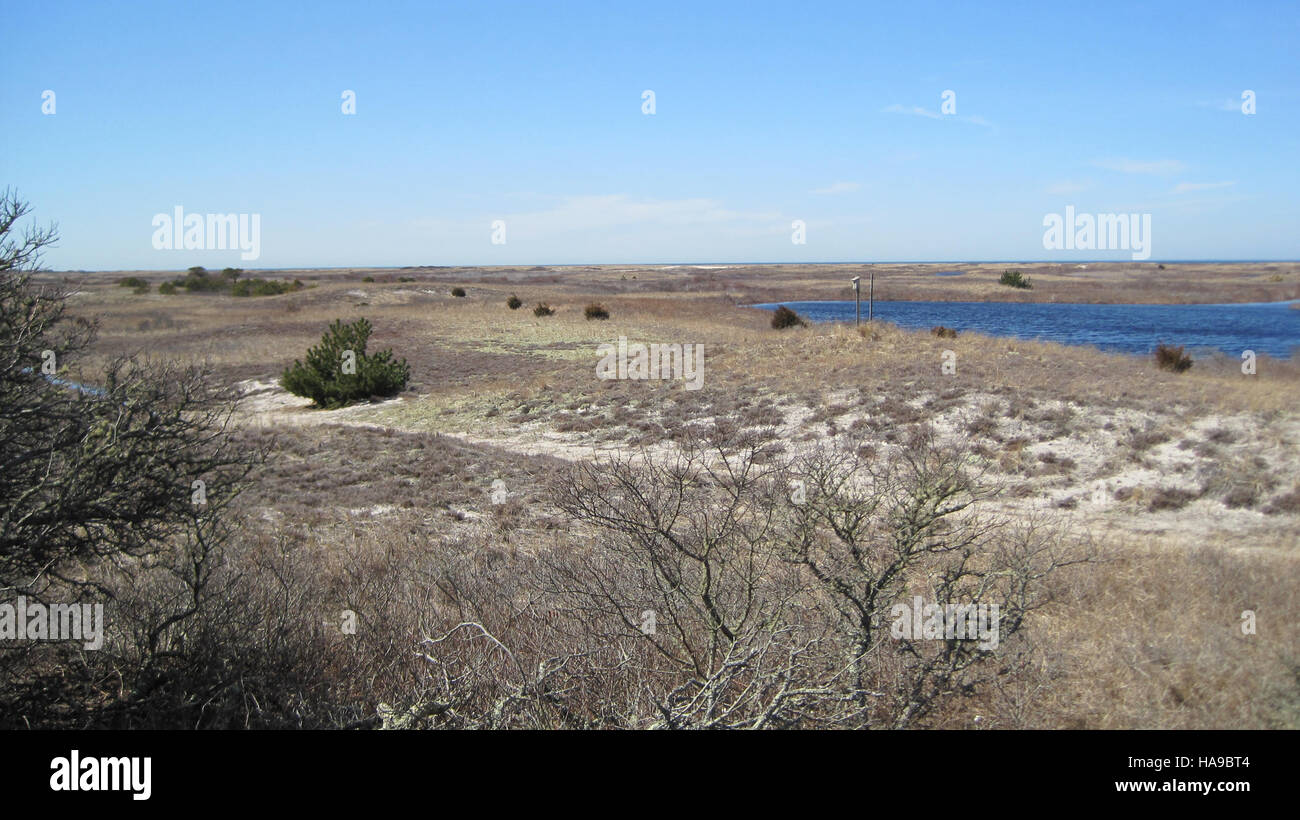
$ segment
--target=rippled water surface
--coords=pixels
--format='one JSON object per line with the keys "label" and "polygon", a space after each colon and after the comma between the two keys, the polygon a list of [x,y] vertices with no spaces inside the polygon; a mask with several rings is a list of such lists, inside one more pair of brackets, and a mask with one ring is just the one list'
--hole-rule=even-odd
{"label": "rippled water surface", "polygon": [[[1300,347],[1300,309],[1291,309],[1293,302],[1203,305],[1099,305],[1095,304],[896,301],[875,303],[875,317],[908,328],[929,328],[937,325],[989,334],[1097,347],[1107,350],[1138,354],[1150,353],[1160,341],[1193,349],[1214,348],[1236,358],[1246,349],[1280,358],[1290,357],[1294,348]],[[764,303],[754,307],[773,309],[782,303],[812,321],[854,321],[855,306],[853,301]],[[864,301],[861,309],[864,323],[867,319],[868,308]]]}

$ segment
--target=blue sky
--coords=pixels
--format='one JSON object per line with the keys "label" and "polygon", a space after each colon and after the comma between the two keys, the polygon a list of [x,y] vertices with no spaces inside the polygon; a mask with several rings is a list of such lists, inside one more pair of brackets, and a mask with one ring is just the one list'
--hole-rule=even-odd
{"label": "blue sky", "polygon": [[[55,269],[178,269],[192,265],[245,267],[793,261],[1131,259],[1129,251],[1045,251],[1043,217],[1072,206],[1080,213],[1151,214],[1152,259],[1300,259],[1300,5],[1294,2],[1048,3],[587,3],[37,3],[0,0],[8,38],[0,58],[0,184],[15,187],[42,221],[57,220],[63,240],[45,259]],[[239,250],[157,250],[152,219],[179,206],[187,213],[259,214],[260,257],[242,262]],[[344,90],[356,92],[356,114],[341,113]],[[1255,92],[1256,114],[1241,113],[1244,90]],[[492,243],[492,221],[505,221],[505,244]],[[642,113],[644,90],[655,92],[655,114]],[[806,243],[792,243],[793,221],[804,222]],[[54,114],[42,113],[45,90],[54,91]],[[948,90],[955,92],[955,114],[941,113]]]}

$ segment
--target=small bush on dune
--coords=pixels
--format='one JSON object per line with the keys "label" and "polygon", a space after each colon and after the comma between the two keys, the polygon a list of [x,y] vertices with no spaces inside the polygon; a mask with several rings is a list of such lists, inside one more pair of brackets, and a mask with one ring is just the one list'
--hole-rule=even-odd
{"label": "small bush on dune", "polygon": [[777,308],[774,313],[771,322],[771,326],[775,329],[783,329],[794,326],[807,327],[807,322],[794,311],[783,305]]}
{"label": "small bush on dune", "polygon": [[536,317],[543,317],[553,315],[554,311],[547,303],[538,303],[533,312]]}
{"label": "small bush on dune", "polygon": [[234,283],[231,290],[233,296],[240,297],[277,295],[300,289],[304,286],[299,282],[290,283],[278,280],[266,280],[254,278],[241,280]]}
{"label": "small bush on dune", "polygon": [[587,305],[584,311],[585,318],[588,320],[605,320],[609,318],[610,314],[603,306],[597,303],[592,303]]}
{"label": "small bush on dune", "polygon": [[305,363],[297,360],[282,375],[281,382],[285,389],[294,394],[312,399],[318,407],[337,408],[353,402],[395,395],[405,388],[409,379],[410,369],[404,358],[398,362],[390,349],[373,355],[366,354],[366,344],[373,328],[365,318],[349,324],[336,319],[322,338],[320,345],[309,349]]}
{"label": "small bush on dune", "polygon": [[361,281],[364,283],[371,283],[375,282],[374,276],[364,276]]}
{"label": "small bush on dune", "polygon": [[148,282],[138,277],[127,277],[119,280],[117,283],[119,287],[127,287],[137,289],[142,287],[148,289]]}
{"label": "small bush on dune", "polygon": [[1193,361],[1190,355],[1185,353],[1183,346],[1173,346],[1159,343],[1154,352],[1157,368],[1177,373],[1184,372],[1192,367]]}
{"label": "small bush on dune", "polygon": [[159,287],[159,293],[162,295],[174,295],[178,290],[176,285],[172,282],[164,282]]}
{"label": "small bush on dune", "polygon": [[453,297],[462,298],[466,296],[466,292],[463,288],[459,287],[452,288],[451,294]]}
{"label": "small bush on dune", "polygon": [[205,269],[199,267],[189,268],[186,277],[174,280],[174,284],[179,287],[183,287],[187,292],[215,292],[227,290],[231,281],[225,278],[209,276]]}
{"label": "small bush on dune", "polygon": [[1290,492],[1279,495],[1271,500],[1269,504],[1264,508],[1263,512],[1268,515],[1287,514],[1300,514],[1300,485],[1296,485]]}
{"label": "small bush on dune", "polygon": [[522,302],[517,295],[511,294],[506,303],[511,310],[515,310],[522,306]]}
{"label": "small bush on dune", "polygon": [[1002,274],[999,280],[999,284],[1021,289],[1031,289],[1032,285],[1030,279],[1023,276],[1022,272],[1017,270],[1005,270]]}
{"label": "small bush on dune", "polygon": [[931,333],[940,338],[957,338],[957,330],[940,325],[932,328]]}
{"label": "small bush on dune", "polygon": [[1197,494],[1183,489],[1163,487],[1155,491],[1148,502],[1148,509],[1152,511],[1181,509],[1191,502],[1196,500]]}

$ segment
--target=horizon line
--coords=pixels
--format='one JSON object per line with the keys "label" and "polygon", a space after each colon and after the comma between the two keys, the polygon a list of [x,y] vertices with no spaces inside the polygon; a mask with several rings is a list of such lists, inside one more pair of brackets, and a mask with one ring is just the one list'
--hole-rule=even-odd
{"label": "horizon line", "polygon": [[[765,261],[743,262],[726,261],[682,262],[593,262],[482,264],[373,265],[291,266],[260,268],[241,268],[229,265],[224,267],[245,271],[281,271],[394,270],[537,267],[550,268],[599,267],[623,266],[648,268],[661,267],[719,267],[925,265],[1045,264],[1060,265],[1101,264],[1153,265],[1160,264],[1256,264],[1277,263],[1300,264],[1300,259],[1274,258],[1246,259],[1218,258],[1180,258],[1133,260],[1097,259],[1048,260],[1042,259],[995,259],[973,260],[891,260],[869,261]],[[41,274],[83,274],[129,272],[162,273],[184,271],[189,267],[143,268],[115,268],[85,269],[80,268],[46,269],[21,272]]]}

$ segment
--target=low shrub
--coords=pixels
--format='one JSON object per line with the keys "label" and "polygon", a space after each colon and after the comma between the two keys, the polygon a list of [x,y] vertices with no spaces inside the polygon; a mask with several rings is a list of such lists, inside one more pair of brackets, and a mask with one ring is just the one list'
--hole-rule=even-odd
{"label": "low shrub", "polygon": [[305,286],[299,281],[291,283],[280,280],[267,280],[255,278],[236,281],[231,288],[232,296],[240,297],[277,295],[301,289]]}
{"label": "low shrub", "polygon": [[794,326],[807,327],[807,322],[794,311],[783,305],[777,308],[774,313],[771,322],[771,326],[775,329],[783,329]]}
{"label": "low shrub", "polygon": [[522,301],[516,294],[512,294],[507,300],[506,303],[511,310],[515,310],[522,306]]}
{"label": "low shrub", "polygon": [[1289,492],[1277,496],[1262,510],[1267,515],[1289,514],[1300,514],[1300,484]]}
{"label": "low shrub", "polygon": [[1016,270],[1005,270],[1002,274],[999,280],[1000,284],[1016,288],[1025,289],[1031,289],[1032,285],[1030,279],[1023,276],[1023,272]]}
{"label": "low shrub", "polygon": [[957,338],[957,330],[940,325],[932,328],[931,333],[937,337],[942,338]]}
{"label": "low shrub", "polygon": [[1197,494],[1183,489],[1177,488],[1162,487],[1157,489],[1152,495],[1148,503],[1149,511],[1170,510],[1179,510],[1197,498]]}
{"label": "low shrub", "polygon": [[543,317],[553,315],[555,311],[546,303],[538,303],[533,312],[536,317]]}
{"label": "low shrub", "polygon": [[610,315],[606,308],[597,303],[592,303],[587,305],[584,311],[584,315],[587,320],[607,320]]}
{"label": "low shrub", "polygon": [[346,324],[337,319],[322,337],[321,344],[308,350],[305,363],[297,360],[282,374],[281,385],[291,393],[312,399],[318,407],[334,408],[376,397],[389,397],[402,391],[409,380],[410,369],[404,358],[398,362],[390,349],[373,355],[366,354],[366,345],[373,328],[365,318]]}
{"label": "low shrub", "polygon": [[1178,373],[1184,372],[1192,367],[1193,361],[1190,355],[1185,353],[1183,346],[1173,346],[1160,343],[1155,349],[1154,354],[1156,365],[1160,369]]}
{"label": "low shrub", "polygon": [[138,277],[126,277],[119,280],[117,283],[119,287],[127,287],[137,289],[142,287],[148,289],[148,282]]}
{"label": "low shrub", "polygon": [[453,297],[462,298],[466,296],[466,291],[460,287],[456,287],[451,290],[451,294]]}
{"label": "low shrub", "polygon": [[173,281],[178,287],[182,287],[189,292],[219,292],[228,289],[230,280],[219,277],[211,277],[202,267],[190,268],[186,276]]}
{"label": "low shrub", "polygon": [[160,285],[158,291],[162,295],[174,295],[179,290],[174,282],[165,282]]}

